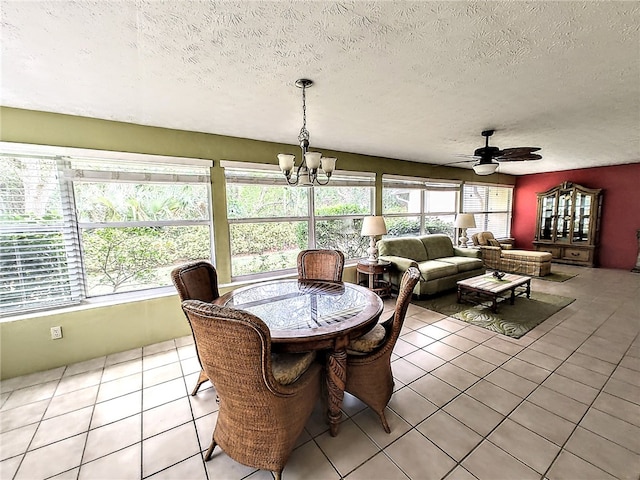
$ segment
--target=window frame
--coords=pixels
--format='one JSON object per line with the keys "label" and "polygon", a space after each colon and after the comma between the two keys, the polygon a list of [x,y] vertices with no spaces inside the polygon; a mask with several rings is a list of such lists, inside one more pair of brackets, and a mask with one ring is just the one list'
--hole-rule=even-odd
{"label": "window frame", "polygon": [[[85,259],[82,242],[82,231],[92,228],[153,227],[207,225],[210,242],[209,255],[211,262],[214,258],[214,243],[212,201],[210,172],[213,162],[209,160],[120,152],[80,149],[68,147],[43,146],[0,142],[0,157],[28,157],[45,158],[56,162],[59,195],[63,209],[62,228],[70,234],[65,240],[65,247],[76,259],[67,259],[68,281],[76,290],[73,299],[69,301],[30,308],[26,302],[21,308],[0,312],[0,320],[41,311],[48,311],[78,305],[103,302],[107,300],[118,302],[148,294],[152,291],[162,294],[172,291],[171,284],[98,295],[89,295]],[[194,220],[162,220],[126,222],[94,222],[80,221],[74,190],[74,182],[88,182],[101,183],[105,181],[156,184],[195,183],[206,186],[207,219]],[[202,172],[194,176],[175,174],[160,176],[149,173],[138,174],[128,171],[133,164],[154,166],[160,164],[169,168],[176,167],[177,171],[186,169]],[[71,163],[80,161],[102,162],[121,166],[123,171],[108,174],[98,171],[92,173],[88,170],[81,172],[76,168],[71,168]],[[6,230],[11,227],[8,222],[0,225],[0,229]]]}
{"label": "window frame", "polygon": [[[382,215],[386,218],[419,218],[420,229],[419,235],[427,235],[427,218],[431,217],[450,216],[455,220],[455,216],[458,212],[460,207],[461,195],[463,182],[454,180],[438,179],[419,177],[400,176],[389,174],[384,174],[382,178],[382,194],[384,198],[384,188],[394,188],[420,191],[420,209],[419,213],[410,212],[406,213],[391,213],[384,211],[384,199],[382,207],[383,208]],[[428,205],[428,191],[455,191],[454,210],[430,211]],[[452,241],[455,243],[456,228],[454,227]]]}
{"label": "window frame", "polygon": [[[239,218],[227,218],[230,227],[234,224],[243,224],[277,222],[307,222],[307,249],[317,248],[317,240],[316,235],[318,222],[337,220],[358,220],[368,215],[372,215],[375,208],[375,172],[360,172],[338,171],[333,174],[328,185],[304,187],[287,185],[278,167],[274,165],[243,162],[221,161],[220,165],[224,170],[225,182],[244,185],[266,185],[287,188],[304,188],[308,190],[306,216],[251,217]],[[370,207],[370,213],[337,215],[316,215],[315,189],[338,187],[352,187],[354,186],[368,187],[370,191],[369,203]],[[296,272],[296,267],[264,272],[235,275],[231,264],[231,281],[235,282],[259,279],[281,275],[287,275]],[[251,180],[251,171],[270,173],[277,184],[264,179]],[[229,239],[229,245],[230,253],[233,249],[230,232]],[[234,172],[242,172],[242,175],[234,176]],[[347,261],[354,260],[359,257],[346,258]],[[225,188],[225,197],[228,192]]]}
{"label": "window frame", "polygon": [[[462,189],[462,203],[461,211],[464,213],[469,213],[473,214],[476,222],[476,227],[467,229],[467,234],[469,238],[476,233],[486,231],[491,231],[498,238],[508,238],[511,234],[511,227],[513,215],[513,201],[514,185],[490,184],[478,182],[465,182]],[[485,189],[484,197],[481,201],[485,203],[485,208],[475,210],[467,201],[465,205],[465,188],[481,187]],[[507,206],[506,210],[494,210],[489,208],[490,203],[488,198],[494,189],[504,189],[508,191]],[[489,226],[489,215],[505,215],[505,227],[504,232]]]}

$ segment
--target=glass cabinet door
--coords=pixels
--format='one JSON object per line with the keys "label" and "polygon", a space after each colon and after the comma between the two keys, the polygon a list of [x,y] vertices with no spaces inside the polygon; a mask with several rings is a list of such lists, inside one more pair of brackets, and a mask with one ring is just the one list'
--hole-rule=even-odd
{"label": "glass cabinet door", "polygon": [[570,242],[572,215],[572,190],[561,190],[558,195],[558,206],[557,223],[556,242]]}
{"label": "glass cabinet door", "polygon": [[590,215],[592,203],[592,195],[578,191],[576,192],[575,209],[573,223],[573,234],[572,239],[574,243],[589,242]]}
{"label": "glass cabinet door", "polygon": [[539,236],[541,240],[552,240],[552,237],[555,226],[555,221],[556,193],[546,196],[542,200],[542,206],[540,228]]}

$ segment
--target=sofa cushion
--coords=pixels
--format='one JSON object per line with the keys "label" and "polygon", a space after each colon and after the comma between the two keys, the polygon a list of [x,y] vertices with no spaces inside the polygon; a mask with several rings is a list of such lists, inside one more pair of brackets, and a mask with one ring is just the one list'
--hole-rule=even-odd
{"label": "sofa cushion", "polygon": [[408,258],[420,262],[430,259],[428,258],[423,242],[414,237],[402,237],[400,238],[393,238],[381,240],[378,243],[379,256],[394,256]]}
{"label": "sofa cushion", "polygon": [[433,234],[417,238],[424,244],[427,254],[429,260],[435,260],[444,257],[450,257],[454,255],[452,240],[447,236],[442,234]]}
{"label": "sofa cushion", "polygon": [[452,256],[454,257],[450,257],[440,258],[439,261],[453,264],[457,266],[457,272],[464,272],[473,270],[478,269],[483,267],[483,262],[481,259],[468,257]]}
{"label": "sofa cushion", "polygon": [[423,278],[427,281],[458,274],[458,269],[456,265],[452,263],[448,263],[444,261],[436,260],[431,260],[419,263],[419,269]]}

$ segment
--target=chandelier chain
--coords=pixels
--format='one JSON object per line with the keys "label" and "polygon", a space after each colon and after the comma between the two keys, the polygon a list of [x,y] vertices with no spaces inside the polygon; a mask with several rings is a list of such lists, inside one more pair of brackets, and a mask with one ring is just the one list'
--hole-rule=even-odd
{"label": "chandelier chain", "polygon": [[300,131],[298,138],[298,142],[309,141],[309,133],[306,127],[306,86],[303,85],[302,88],[303,111],[303,125]]}

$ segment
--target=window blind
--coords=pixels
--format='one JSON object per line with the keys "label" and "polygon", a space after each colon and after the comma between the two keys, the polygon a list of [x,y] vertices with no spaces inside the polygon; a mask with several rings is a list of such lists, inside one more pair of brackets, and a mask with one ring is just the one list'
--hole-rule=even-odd
{"label": "window blind", "polygon": [[497,238],[510,236],[510,229],[512,209],[512,200],[513,188],[509,186],[503,186],[480,184],[465,184],[463,190],[463,207],[462,211],[466,213],[473,213],[476,221],[476,228],[467,230],[469,235],[481,231],[491,231]]}
{"label": "window blind", "polygon": [[512,187],[470,184],[465,184],[463,190],[463,211],[469,213],[506,212],[511,210],[512,194]]}
{"label": "window blind", "polygon": [[70,196],[61,174],[66,162],[63,158],[9,155],[1,158],[3,166],[0,177],[0,316],[19,311],[29,311],[53,306],[73,304],[80,301],[82,292],[80,251],[73,209]]}

